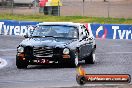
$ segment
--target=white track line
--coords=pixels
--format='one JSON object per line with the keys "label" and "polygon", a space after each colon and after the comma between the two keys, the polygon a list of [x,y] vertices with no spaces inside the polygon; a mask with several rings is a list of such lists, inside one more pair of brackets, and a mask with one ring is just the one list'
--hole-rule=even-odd
{"label": "white track line", "polygon": [[17,49],[0,49],[0,51],[15,51]]}
{"label": "white track line", "polygon": [[95,53],[98,54],[132,54],[132,52],[105,52],[103,53]]}
{"label": "white track line", "polygon": [[0,68],[2,68],[7,65],[7,61],[1,58],[0,59]]}

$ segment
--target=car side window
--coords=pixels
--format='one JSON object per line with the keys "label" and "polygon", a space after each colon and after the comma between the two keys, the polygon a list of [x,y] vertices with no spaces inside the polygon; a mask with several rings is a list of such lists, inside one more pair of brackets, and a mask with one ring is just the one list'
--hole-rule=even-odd
{"label": "car side window", "polygon": [[84,25],[80,28],[83,30],[83,36],[87,36],[88,38],[89,34],[89,33],[86,27]]}

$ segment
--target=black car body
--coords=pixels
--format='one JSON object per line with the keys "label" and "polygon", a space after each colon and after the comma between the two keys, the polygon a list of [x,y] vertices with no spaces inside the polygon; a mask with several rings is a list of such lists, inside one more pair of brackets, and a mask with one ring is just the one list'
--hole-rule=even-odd
{"label": "black car body", "polygon": [[66,64],[73,67],[77,67],[80,60],[85,60],[86,64],[87,63],[93,64],[95,60],[95,52],[96,46],[94,37],[90,35],[87,29],[83,24],[75,23],[68,23],[60,22],[62,23],[52,22],[44,22],[46,23],[41,23],[37,25],[37,27],[32,34],[33,35],[27,36],[26,36],[27,38],[21,42],[17,48],[16,63],[17,68],[27,68],[28,65],[47,64],[51,63]]}

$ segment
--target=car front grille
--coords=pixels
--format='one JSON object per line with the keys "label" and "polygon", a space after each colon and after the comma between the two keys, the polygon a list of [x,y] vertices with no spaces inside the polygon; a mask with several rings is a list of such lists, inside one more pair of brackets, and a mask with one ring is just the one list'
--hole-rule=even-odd
{"label": "car front grille", "polygon": [[52,57],[53,55],[53,48],[45,46],[46,47],[33,47],[33,55],[37,57]]}

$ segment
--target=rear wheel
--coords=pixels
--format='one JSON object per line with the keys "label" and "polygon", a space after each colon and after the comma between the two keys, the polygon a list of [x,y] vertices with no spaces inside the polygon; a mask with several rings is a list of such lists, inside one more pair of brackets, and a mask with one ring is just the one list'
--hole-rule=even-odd
{"label": "rear wheel", "polygon": [[95,62],[95,51],[94,51],[85,59],[85,63],[88,64],[94,64]]}

